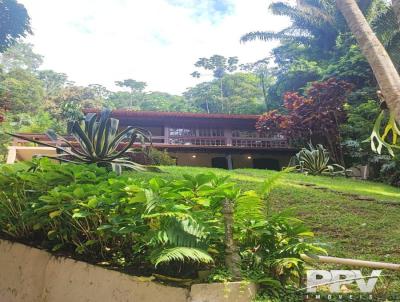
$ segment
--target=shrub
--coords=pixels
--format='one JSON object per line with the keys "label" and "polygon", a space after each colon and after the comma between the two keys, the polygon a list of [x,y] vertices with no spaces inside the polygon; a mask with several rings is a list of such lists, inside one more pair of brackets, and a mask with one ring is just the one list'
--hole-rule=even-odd
{"label": "shrub", "polygon": [[346,121],[346,112],[343,108],[348,95],[351,91],[352,85],[344,81],[331,78],[322,82],[313,82],[306,92],[304,96],[296,92],[287,92],[284,96],[284,105],[286,114],[281,114],[276,111],[267,112],[259,118],[256,124],[256,128],[261,132],[268,134],[275,133],[282,133],[286,135],[291,139],[292,143],[303,143],[310,140],[317,141],[326,145],[335,161],[342,164],[343,158],[340,143],[340,125]]}
{"label": "shrub", "polygon": [[164,166],[176,165],[176,159],[172,158],[168,153],[167,150],[165,150],[161,151],[154,148],[150,148],[149,153],[148,151],[148,156],[150,160],[151,164],[156,165],[166,165]]}
{"label": "shrub", "polygon": [[[278,279],[282,283],[297,280],[302,270],[300,253],[322,251],[305,240],[312,235],[302,222],[286,214],[273,214],[268,211],[267,197],[272,185],[272,179],[265,183],[265,188],[261,195],[253,191],[242,192],[228,179],[211,174],[185,175],[183,179],[166,180],[159,177],[143,180],[128,173],[118,176],[104,168],[93,165],[56,164],[45,158],[33,162],[28,168],[16,165],[0,167],[0,234],[16,239],[29,241],[53,251],[61,251],[91,262],[101,262],[128,271],[134,269],[134,273],[147,274],[155,271],[170,275],[194,277],[197,270],[225,268],[230,250],[240,256],[239,271],[245,276],[266,284]],[[232,203],[234,211],[228,220],[223,209],[226,202]],[[233,234],[227,234],[227,225],[231,228]],[[235,248],[229,249],[227,242],[233,243]]]}
{"label": "shrub", "polygon": [[324,175],[335,176],[337,175],[346,176],[346,173],[351,173],[342,166],[337,164],[328,164],[330,160],[329,152],[323,146],[319,144],[315,147],[310,143],[309,145],[309,149],[303,147],[292,159],[290,165],[295,167],[297,172],[313,175]]}

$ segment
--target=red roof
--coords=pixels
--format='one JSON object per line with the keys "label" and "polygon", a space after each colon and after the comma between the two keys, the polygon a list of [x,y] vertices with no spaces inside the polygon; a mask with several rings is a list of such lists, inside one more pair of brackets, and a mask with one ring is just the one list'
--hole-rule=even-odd
{"label": "red roof", "polygon": [[[259,115],[249,115],[227,114],[213,114],[201,113],[179,112],[167,112],[145,111],[137,111],[121,109],[112,111],[112,116],[118,118],[124,117],[151,118],[161,117],[174,118],[194,118],[219,119],[242,120],[257,120],[259,117]],[[87,109],[83,111],[86,113],[93,112],[101,112],[97,109]]]}

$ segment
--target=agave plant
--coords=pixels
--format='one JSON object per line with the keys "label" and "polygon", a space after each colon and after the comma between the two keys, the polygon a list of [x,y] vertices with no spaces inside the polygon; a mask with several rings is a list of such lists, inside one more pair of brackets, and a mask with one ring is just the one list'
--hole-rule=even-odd
{"label": "agave plant", "polygon": [[310,143],[308,148],[302,148],[292,159],[290,165],[295,167],[297,172],[313,175],[328,175],[332,176],[339,175],[346,176],[350,171],[345,169],[343,166],[336,164],[328,164],[330,160],[330,156],[328,150],[324,148],[320,143],[315,147]]}
{"label": "agave plant", "polygon": [[[52,130],[46,131],[49,138],[54,141],[61,141],[65,143],[66,147],[54,145],[28,138],[21,135],[8,133],[11,136],[22,139],[44,146],[52,147],[57,150],[57,156],[46,156],[59,161],[80,164],[84,163],[89,164],[96,164],[99,166],[110,167],[119,174],[124,167],[138,171],[145,171],[151,168],[139,164],[129,159],[126,155],[135,152],[130,150],[134,143],[139,142],[143,145],[146,141],[151,143],[151,133],[147,130],[131,126],[118,133],[119,120],[114,118],[110,118],[111,111],[105,108],[99,115],[95,113],[88,113],[83,122],[78,121],[74,121],[71,126],[71,134],[79,145],[77,145],[67,140],[63,137],[57,134]],[[119,148],[122,143],[126,143],[120,150]]]}

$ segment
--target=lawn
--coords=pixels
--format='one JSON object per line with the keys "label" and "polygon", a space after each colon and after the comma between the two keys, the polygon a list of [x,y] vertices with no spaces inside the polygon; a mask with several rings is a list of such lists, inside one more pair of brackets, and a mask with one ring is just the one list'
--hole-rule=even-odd
{"label": "lawn", "polygon": [[[273,209],[277,211],[290,211],[297,217],[305,221],[308,226],[312,228],[317,238],[326,245],[329,254],[333,256],[400,263],[400,231],[397,224],[400,217],[400,189],[374,182],[354,180],[338,177],[336,178],[304,175],[289,173],[281,179],[271,195],[271,204]],[[180,177],[184,174],[191,174],[211,172],[221,175],[229,175],[233,181],[237,182],[243,190],[254,190],[259,191],[264,180],[277,172],[272,171],[248,169],[241,169],[230,171],[209,168],[187,167],[162,167],[165,173],[158,176],[165,178],[171,178]],[[305,183],[327,188],[333,191],[324,191],[316,188],[301,185]],[[371,197],[376,200],[358,200],[353,194],[362,197]],[[154,173],[145,173],[140,177],[154,176]],[[340,192],[349,193],[344,195]]]}

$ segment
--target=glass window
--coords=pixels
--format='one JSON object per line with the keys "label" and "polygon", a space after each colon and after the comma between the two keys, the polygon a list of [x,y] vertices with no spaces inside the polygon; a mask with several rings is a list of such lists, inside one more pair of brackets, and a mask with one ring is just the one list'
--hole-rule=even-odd
{"label": "glass window", "polygon": [[187,128],[169,128],[169,136],[196,136],[196,132],[195,129]]}
{"label": "glass window", "polygon": [[200,128],[199,131],[199,136],[204,137],[223,137],[224,135],[224,130],[220,128]]}
{"label": "glass window", "polygon": [[232,135],[233,137],[246,138],[257,138],[258,136],[258,134],[256,130],[242,130],[234,129],[236,130],[232,130]]}

